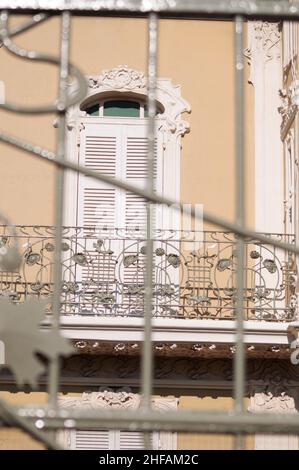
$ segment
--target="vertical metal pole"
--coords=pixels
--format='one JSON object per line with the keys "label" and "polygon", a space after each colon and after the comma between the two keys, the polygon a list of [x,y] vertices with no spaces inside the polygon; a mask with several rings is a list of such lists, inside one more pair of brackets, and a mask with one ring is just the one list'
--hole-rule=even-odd
{"label": "vertical metal pole", "polygon": [[[235,22],[235,122],[235,148],[235,185],[236,203],[235,207],[236,213],[236,223],[243,226],[245,222],[245,170],[244,147],[244,67],[243,44],[243,33],[244,25],[242,17],[236,15]],[[244,251],[245,245],[243,237],[238,237],[237,246],[237,262],[236,285],[236,351],[234,359],[234,389],[235,411],[241,414],[244,410],[245,372],[244,326],[243,321],[243,300],[244,278]],[[243,440],[242,435],[238,434],[235,439],[235,449],[242,449],[243,445]]]}
{"label": "vertical metal pole", "polygon": [[[147,231],[146,254],[145,293],[144,324],[144,334],[142,364],[142,407],[145,411],[151,408],[152,385],[153,365],[152,337],[153,291],[153,223],[152,204],[148,201],[146,206],[147,208]],[[156,84],[157,62],[158,19],[156,13],[150,13],[148,21],[148,119],[147,142],[148,146],[147,163],[147,180],[146,187],[147,191],[153,193],[154,189],[155,142],[155,126],[156,104]],[[145,447],[150,449],[150,442],[149,435],[145,435]]]}
{"label": "vertical metal pole", "polygon": [[[65,156],[65,121],[67,90],[67,81],[69,70],[69,48],[70,20],[71,16],[69,12],[62,12],[61,35],[60,68],[59,83],[59,96],[57,106],[58,120],[57,143],[57,156],[62,160]],[[60,167],[56,167],[55,195],[55,225],[56,229],[55,236],[54,269],[54,282],[53,305],[52,328],[59,329],[60,323],[60,301],[61,279],[61,246],[63,218],[63,192],[64,170]],[[49,399],[50,406],[57,406],[57,396],[59,385],[60,359],[57,358],[51,362],[49,369],[49,381],[48,385]]]}

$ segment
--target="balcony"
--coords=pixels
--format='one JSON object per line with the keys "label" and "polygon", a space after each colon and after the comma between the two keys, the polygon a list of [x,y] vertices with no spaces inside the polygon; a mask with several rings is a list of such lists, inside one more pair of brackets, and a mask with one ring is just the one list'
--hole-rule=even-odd
{"label": "balcony", "polygon": [[[145,262],[146,249],[144,235],[136,230],[108,229],[97,230],[79,227],[64,227],[61,247],[62,257],[61,313],[65,318],[76,315],[87,317],[114,317],[137,318],[143,316]],[[229,232],[207,231],[200,234],[194,232],[157,230],[154,237],[153,317],[192,320],[204,319],[213,320],[233,320],[235,316],[235,304],[236,236]],[[294,255],[261,243],[253,239],[245,239],[245,260],[244,319],[250,321],[291,322],[296,320],[296,268]],[[0,294],[17,303],[29,298],[48,299],[47,311],[51,314],[51,297],[53,286],[54,226],[17,226],[17,241],[22,254],[22,263],[17,272],[0,271]],[[12,240],[11,228],[0,226],[0,249],[4,253]],[[270,238],[294,244],[294,237],[290,235],[267,234]]]}

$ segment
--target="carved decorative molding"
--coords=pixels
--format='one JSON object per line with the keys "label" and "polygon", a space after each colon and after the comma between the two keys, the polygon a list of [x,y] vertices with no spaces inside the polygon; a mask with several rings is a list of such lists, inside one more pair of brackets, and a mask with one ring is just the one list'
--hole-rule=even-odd
{"label": "carved decorative molding", "polygon": [[248,21],[249,39],[249,43],[248,48],[245,49],[244,54],[250,65],[258,58],[266,62],[270,61],[273,59],[279,60],[281,57],[281,27],[279,23],[273,23],[262,21]]}
{"label": "carved decorative molding", "polygon": [[285,140],[290,129],[294,121],[297,114],[298,106],[294,102],[294,97],[298,90],[298,86],[297,82],[293,82],[287,90],[283,89],[279,91],[279,95],[281,99],[282,105],[278,109],[282,119],[281,124],[281,140],[283,141]]}
{"label": "carved decorative molding", "polygon": [[284,84],[291,82],[297,78],[297,24],[289,21],[284,21],[282,28],[283,55],[283,78]]}
{"label": "carved decorative molding", "polygon": [[[189,357],[214,358],[233,357],[235,350],[235,346],[227,344],[199,343],[155,343],[154,346],[155,355],[166,357]],[[141,347],[141,343],[106,342],[102,342],[90,340],[79,340],[74,342],[74,346],[80,353],[87,354],[103,354],[136,356],[140,355]],[[289,358],[291,354],[290,346],[280,345],[253,345],[247,345],[247,356],[250,358]]]}
{"label": "carved decorative molding", "polygon": [[[280,385],[272,386],[261,389],[257,388],[252,394],[248,411],[254,413],[261,413],[292,414],[298,412],[298,393],[297,389],[284,388]],[[279,450],[298,450],[298,436],[287,434],[282,435],[256,434],[254,440],[254,448],[257,450]]]}
{"label": "carved decorative molding", "polygon": [[297,412],[296,410],[294,398],[286,393],[286,391],[280,391],[276,393],[271,390],[267,390],[262,392],[256,392],[250,399],[250,405],[248,411],[255,413],[261,412],[264,413],[268,412],[281,413],[293,413]]}
{"label": "carved decorative molding", "polygon": [[[204,396],[217,396],[219,390],[231,390],[233,386],[233,364],[231,359],[210,359],[181,357],[177,358],[156,357],[153,379],[155,388],[170,389],[174,394],[174,390],[179,391],[190,389],[196,391]],[[79,390],[98,390],[100,386],[126,386],[139,388],[140,380],[140,357],[121,356],[87,355],[74,355],[64,360],[61,375],[61,382],[63,389],[67,390],[69,386],[74,390],[74,385]],[[247,382],[249,394],[269,392],[275,395],[287,390],[289,395],[295,397],[299,387],[299,366],[291,364],[290,360],[255,359],[247,361]],[[8,371],[2,369],[0,373],[0,383],[12,386],[16,383],[14,378]],[[40,382],[41,386],[46,383],[46,377],[41,377]]]}
{"label": "carved decorative molding", "polygon": [[59,398],[59,406],[66,408],[81,408],[88,409],[107,408],[107,407],[119,409],[134,409],[138,408],[140,403],[140,399],[139,395],[132,393],[129,388],[125,388],[120,390],[115,391],[112,389],[101,389],[97,392],[84,392],[81,397],[70,397],[68,396]]}
{"label": "carved decorative molding", "polygon": [[122,65],[109,70],[105,70],[98,76],[90,76],[88,83],[90,88],[95,89],[101,87],[112,90],[126,91],[137,90],[141,90],[144,92],[146,89],[146,80],[143,73],[130,68],[126,65]]}
{"label": "carved decorative molding", "polygon": [[[84,101],[92,101],[92,96],[100,97],[100,94],[114,91],[118,93],[129,93],[129,97],[134,93],[140,97],[143,95],[146,100],[147,92],[147,80],[143,73],[130,68],[126,65],[121,65],[109,70],[105,70],[99,75],[90,75],[86,76],[89,86],[87,96]],[[185,112],[191,112],[190,105],[181,96],[179,85],[173,85],[170,79],[164,78],[157,78],[156,99],[162,106],[164,110],[159,116],[162,121],[161,125],[165,131],[182,136],[190,130],[189,123],[181,118],[181,114]],[[78,123],[78,118],[86,116],[86,113],[80,109],[78,105],[68,109],[67,114],[67,126],[69,130],[74,129]],[[69,94],[76,93],[76,82],[70,84]]]}
{"label": "carved decorative molding", "polygon": [[[102,388],[97,392],[84,392],[81,397],[75,397],[63,396],[58,399],[60,406],[64,408],[72,408],[97,409],[102,408],[125,409],[136,409],[140,406],[141,398],[140,394],[133,393],[129,387],[125,387],[116,390],[109,388]],[[174,397],[160,397],[152,399],[152,407],[157,410],[162,411],[166,411],[175,410],[177,407],[178,399]]]}
{"label": "carved decorative molding", "polygon": [[[77,355],[64,360],[62,371],[62,377],[75,379],[80,378],[88,380],[92,378],[100,384],[104,379],[106,383],[120,380],[137,383],[140,377],[140,356],[113,356],[103,355],[99,356],[93,355]],[[188,381],[220,381],[231,382],[233,377],[232,359],[212,359],[177,357],[178,358],[155,357],[154,380],[160,382],[171,380],[179,386],[183,386]],[[269,385],[274,389],[281,386],[285,389],[291,386],[299,387],[299,368],[291,364],[289,360],[254,359],[247,362],[247,376],[248,384],[253,387]]]}

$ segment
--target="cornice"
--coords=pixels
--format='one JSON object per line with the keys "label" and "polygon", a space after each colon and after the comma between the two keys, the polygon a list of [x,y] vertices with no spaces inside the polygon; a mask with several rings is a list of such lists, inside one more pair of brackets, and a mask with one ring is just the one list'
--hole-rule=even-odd
{"label": "cornice", "polygon": [[[156,357],[173,357],[204,358],[208,359],[215,358],[232,358],[236,350],[235,345],[208,343],[154,343],[153,346],[154,353]],[[142,343],[114,342],[105,342],[80,340],[72,342],[75,348],[80,354],[100,354],[116,356],[140,356],[142,349]],[[283,345],[258,345],[248,344],[246,347],[246,354],[249,359],[256,358],[270,358],[289,359],[291,355],[292,351],[289,346]]]}
{"label": "cornice", "polygon": [[[220,390],[231,392],[233,385],[233,359],[223,358],[181,357],[163,357],[155,355],[153,379],[153,386],[156,394],[167,390],[178,396],[187,391],[204,396],[208,395],[216,397]],[[119,356],[111,355],[79,354],[63,360],[60,378],[61,391],[79,391],[88,390],[99,391],[107,388],[117,390],[121,387],[132,387],[135,391],[140,389],[140,379],[141,365],[140,356]],[[276,396],[282,392],[288,391],[289,395],[296,394],[299,390],[299,368],[291,363],[289,359],[270,359],[248,358],[246,365],[246,394],[252,394],[267,391]],[[7,390],[10,386],[14,391],[15,383],[13,376],[6,370],[2,370],[0,374],[0,382],[1,388]],[[38,382],[43,390],[48,380],[43,375]]]}
{"label": "cornice", "polygon": [[[154,343],[162,344],[166,343],[175,344],[185,343],[192,344],[226,344],[230,347],[234,345],[236,322],[232,320],[180,319],[154,318],[152,324],[152,337]],[[65,316],[61,315],[61,330],[66,337],[74,341],[114,342],[117,337],[117,343],[140,343],[143,339],[143,318],[85,316],[79,315]],[[280,346],[289,346],[288,328],[292,323],[257,321],[244,321],[245,345]],[[44,328],[50,328],[50,319],[42,324]]]}

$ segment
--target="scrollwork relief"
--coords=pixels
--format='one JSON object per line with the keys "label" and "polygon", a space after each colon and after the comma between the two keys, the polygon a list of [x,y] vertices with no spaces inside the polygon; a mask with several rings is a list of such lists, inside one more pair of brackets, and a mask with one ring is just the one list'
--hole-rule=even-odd
{"label": "scrollwork relief", "polygon": [[117,67],[109,70],[105,70],[101,73],[99,77],[90,77],[89,82],[89,86],[94,89],[102,86],[103,87],[114,90],[130,91],[133,90],[146,90],[146,80],[143,73],[130,68],[126,65],[121,65]]}
{"label": "scrollwork relief", "polygon": [[[233,367],[232,360],[228,358],[213,358],[163,357],[157,356],[155,360],[154,380],[161,382],[174,379],[178,384],[184,384],[188,381],[195,381],[204,380],[208,381],[219,380],[229,383],[233,378]],[[138,383],[140,372],[140,357],[97,355],[80,354],[64,360],[62,374],[65,379],[69,377],[86,379],[88,382],[88,378],[99,379],[100,384],[102,379],[111,380],[127,379],[129,383],[133,381]],[[299,369],[290,363],[289,359],[282,359],[278,361],[274,359],[249,359],[247,363],[247,377],[249,389],[261,392],[265,390],[265,384],[274,393],[286,390],[291,386],[297,389],[299,384]]]}
{"label": "scrollwork relief", "polygon": [[289,395],[287,391],[272,390],[266,389],[265,391],[259,392],[255,392],[253,396],[251,396],[250,405],[248,411],[255,413],[265,413],[269,412],[280,413],[297,413],[294,397]]}
{"label": "scrollwork relief", "polygon": [[[100,97],[100,93],[114,92],[126,94],[131,97],[133,93],[146,100],[147,96],[147,80],[143,72],[132,69],[125,65],[120,65],[116,67],[108,70],[104,70],[100,75],[88,75],[86,78],[88,82],[88,92],[87,99],[90,100],[94,96]],[[163,110],[159,116],[162,120],[163,130],[171,134],[176,134],[182,136],[189,131],[189,123],[181,118],[182,113],[191,111],[190,105],[180,96],[180,86],[176,86],[172,84],[171,80],[163,78],[158,78],[156,93],[158,102]],[[78,105],[68,109],[67,114],[67,128],[70,130],[76,128],[76,118],[86,116],[86,113]],[[74,82],[70,84],[70,94],[74,93],[76,84]]]}
{"label": "scrollwork relief", "polygon": [[273,59],[280,59],[281,55],[281,27],[280,23],[272,23],[264,21],[249,21],[249,35],[250,39],[248,48],[245,49],[244,54],[248,60],[250,65],[254,58],[254,54],[258,53],[263,55],[262,56],[265,61],[269,61]]}
{"label": "scrollwork relief", "polygon": [[[141,398],[140,394],[133,393],[129,387],[125,387],[120,389],[102,388],[97,392],[84,392],[81,397],[71,397],[67,396],[59,397],[59,405],[64,408],[97,409],[101,408],[124,409],[136,409],[140,406]],[[157,410],[162,411],[167,411],[177,408],[178,399],[174,397],[152,398],[152,407]]]}
{"label": "scrollwork relief", "polygon": [[281,140],[284,141],[287,137],[289,131],[294,121],[297,114],[297,110],[298,106],[294,102],[294,98],[296,93],[298,93],[297,87],[299,86],[295,82],[290,85],[288,89],[283,89],[279,90],[279,95],[282,103],[278,110],[281,116],[281,129],[280,127],[281,135]]}

